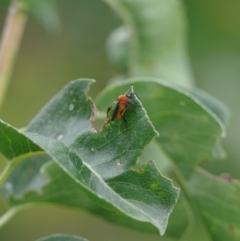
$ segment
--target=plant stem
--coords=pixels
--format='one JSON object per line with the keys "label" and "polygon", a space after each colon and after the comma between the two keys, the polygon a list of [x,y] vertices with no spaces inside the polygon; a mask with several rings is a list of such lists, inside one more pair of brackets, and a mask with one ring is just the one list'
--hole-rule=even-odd
{"label": "plant stem", "polygon": [[3,29],[2,37],[0,45],[0,110],[1,110],[11,75],[14,64],[20,44],[25,27],[27,19],[27,15],[25,11],[23,11],[24,7],[22,2],[18,0],[14,0],[9,7],[5,23]]}
{"label": "plant stem", "polygon": [[11,219],[12,215],[13,217],[18,210],[16,209],[18,208],[10,208],[8,211],[3,214],[0,218],[0,228]]}
{"label": "plant stem", "polygon": [[1,217],[0,215],[0,228],[1,228],[15,215],[20,211],[26,208],[28,208],[35,205],[36,204],[22,204],[24,205],[20,205],[13,207],[12,207],[5,212]]}

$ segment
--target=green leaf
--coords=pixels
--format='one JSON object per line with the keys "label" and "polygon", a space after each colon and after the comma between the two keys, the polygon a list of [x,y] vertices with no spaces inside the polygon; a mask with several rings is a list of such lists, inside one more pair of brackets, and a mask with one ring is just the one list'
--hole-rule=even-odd
{"label": "green leaf", "polygon": [[[187,229],[188,226],[192,224],[189,224],[189,217],[187,211],[186,213],[186,208],[190,208],[188,207],[186,207],[186,203],[183,192],[181,192],[178,202],[173,211],[169,219],[168,228],[167,226],[166,235],[168,236],[178,238],[182,236]],[[189,210],[189,212],[192,212],[192,210]]]}
{"label": "green leaf", "polygon": [[35,117],[26,128],[26,132],[31,132],[38,133],[47,137],[56,139],[60,141],[65,145],[69,146],[75,142],[79,136],[90,131],[92,127],[92,122],[95,118],[96,112],[94,104],[91,99],[86,96],[86,94],[89,88],[89,85],[96,81],[87,79],[80,79],[82,80],[72,81],[50,101]]}
{"label": "green leaf", "polygon": [[[49,156],[45,154],[35,155],[36,156],[25,157],[12,172],[7,179],[3,185],[1,189],[3,196],[13,205],[17,204],[26,203],[25,193],[32,192],[38,195],[43,194],[43,188],[50,182],[50,178],[41,171],[42,166],[49,161]],[[33,200],[28,200],[29,203]]]}
{"label": "green leaf", "polygon": [[[91,211],[97,213],[96,203],[107,210],[121,215],[122,223],[130,223],[129,218],[150,223],[157,227],[162,235],[166,228],[168,218],[177,200],[179,190],[173,187],[172,182],[160,175],[153,162],[148,163],[135,167],[136,161],[142,150],[151,140],[156,133],[143,108],[137,97],[133,96],[132,100],[133,108],[126,109],[124,116],[127,122],[127,127],[121,119],[110,122],[98,134],[91,126],[95,111],[93,103],[86,95],[91,80],[81,80],[72,82],[48,103],[30,124],[25,133],[31,140],[45,150],[58,165],[62,169],[51,168],[47,158],[43,162],[44,157],[32,157],[23,161],[5,183],[3,192],[5,196],[12,205],[17,205],[32,202],[52,202],[81,207]],[[27,175],[27,165],[36,174],[26,179],[20,178],[23,183],[15,188],[8,188],[16,185],[16,177]],[[34,188],[29,184],[38,179],[42,180],[42,185]],[[65,178],[60,183],[54,180],[64,174]],[[20,188],[27,185],[28,189]],[[36,164],[39,160],[42,166]],[[65,172],[59,174],[61,169]],[[35,165],[36,169],[30,166]],[[87,200],[91,199],[92,203]]]}
{"label": "green leaf", "polygon": [[22,133],[18,130],[1,120],[0,121],[0,137],[1,135],[0,142],[0,151],[7,159],[11,160],[21,155],[27,154],[28,153],[32,153],[38,151],[42,150],[41,149]]}
{"label": "green leaf", "polygon": [[183,175],[187,178],[190,176],[195,166],[201,162],[212,158],[216,144],[220,141],[221,137],[225,130],[224,125],[219,118],[216,118],[212,111],[196,98],[187,91],[179,87],[156,79],[146,78],[131,80],[126,83],[113,85],[105,89],[97,99],[98,108],[104,112],[110,101],[114,99],[127,88],[134,84],[134,88],[146,109],[149,117],[156,129],[160,134],[156,139],[157,142],[163,150],[170,161],[171,160],[178,167]]}
{"label": "green leaf", "polygon": [[[40,24],[48,31],[56,31],[60,29],[60,21],[57,9],[57,5],[56,0],[18,0],[19,6],[18,4],[19,10],[20,10],[24,12],[25,14],[29,14],[39,21]],[[0,4],[9,5],[12,1],[8,0],[0,0]]]}
{"label": "green leaf", "polygon": [[2,5],[6,5],[10,3],[12,1],[8,0],[1,0],[0,3]]}
{"label": "green leaf", "polygon": [[42,238],[41,238],[35,241],[88,241],[88,240],[83,238],[74,236],[59,234],[55,234],[50,236],[49,236]]}
{"label": "green leaf", "polygon": [[[98,215],[112,223],[115,223],[141,230],[156,232],[156,228],[149,224],[137,221],[130,218],[126,215],[120,213],[115,207],[105,203],[100,200],[97,203],[94,195],[82,188],[64,171],[54,162],[47,162],[46,155],[38,155],[38,156],[27,158],[13,171],[5,183],[2,190],[3,195],[13,207],[28,203],[37,203],[44,202],[63,205],[86,210],[93,214]],[[42,187],[40,188],[39,183],[35,180],[41,180]],[[28,189],[20,187],[32,187]],[[104,209],[100,205],[100,204],[105,207]],[[120,214],[117,217],[116,214]],[[107,205],[108,209],[106,209]]]}
{"label": "green leaf", "polygon": [[[226,126],[230,117],[230,112],[229,110],[224,104],[214,97],[203,91],[199,89],[195,88],[190,88],[192,89],[188,89],[189,93],[193,95],[197,98],[208,107],[211,112],[212,110],[212,115],[214,115],[216,120],[218,120],[218,121],[222,128],[223,132],[222,131],[222,136],[225,137],[226,135]],[[215,148],[213,151],[213,157],[216,159],[224,159],[226,158],[226,154],[219,140],[216,144]]]}
{"label": "green leaf", "polygon": [[189,187],[191,195],[193,196],[197,204],[200,213],[204,221],[206,227],[211,235],[213,240],[224,241],[233,241],[240,240],[240,182],[226,175],[220,176],[215,176],[199,168],[198,168],[192,177],[189,183]]}
{"label": "green leaf", "polygon": [[129,76],[146,76],[157,77],[186,86],[192,85],[192,74],[189,67],[189,62],[187,54],[186,43],[185,28],[186,24],[183,7],[181,1],[157,0],[142,1],[120,0],[105,0],[119,15],[126,27],[117,29],[111,34],[107,45],[110,58],[116,65],[119,70],[126,70],[124,61],[128,61]]}
{"label": "green leaf", "polygon": [[146,159],[155,160],[156,166],[158,168],[159,172],[163,174],[165,176],[169,176],[169,174],[172,170],[172,168],[169,162],[168,158],[164,152],[159,146],[157,142],[153,140],[145,149],[141,156],[139,157],[138,162],[139,164],[144,163]]}
{"label": "green leaf", "polygon": [[46,30],[51,31],[55,31],[59,29],[60,27],[60,22],[59,17],[57,11],[57,7],[56,0],[21,0],[24,5],[25,5],[25,9],[39,21]]}
{"label": "green leaf", "polygon": [[[181,237],[185,231],[189,228],[186,228],[192,224],[188,222],[190,218],[191,221],[193,213],[193,212],[189,206],[188,202],[187,202],[183,192],[181,192],[179,198],[178,202],[174,208],[174,209],[169,219],[168,225],[166,231],[165,236],[169,236],[177,238]],[[161,173],[165,176],[169,177],[174,180],[173,172],[171,164],[168,159],[168,158],[164,152],[160,147],[156,141],[152,141],[146,148],[138,160],[138,163],[142,163],[148,158],[152,160],[155,160],[156,166],[160,173]],[[191,217],[188,216],[191,214]],[[181,217],[181,219],[178,218]]]}
{"label": "green leaf", "polygon": [[[228,108],[221,102],[213,96],[209,95],[208,93],[196,88],[193,88],[186,90],[197,98],[209,108],[216,116],[219,120],[219,123],[223,125],[222,127],[225,131],[225,126],[226,126],[230,117],[230,112]],[[224,132],[223,134],[225,134]]]}
{"label": "green leaf", "polygon": [[107,40],[106,47],[108,55],[108,57],[117,70],[124,73],[128,72],[129,51],[130,37],[130,33],[129,29],[125,26],[121,26],[114,30],[110,35]]}

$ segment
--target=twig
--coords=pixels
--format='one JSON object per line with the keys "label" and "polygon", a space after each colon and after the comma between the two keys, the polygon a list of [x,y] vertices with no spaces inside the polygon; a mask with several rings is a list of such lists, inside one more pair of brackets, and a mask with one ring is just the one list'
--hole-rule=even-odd
{"label": "twig", "polygon": [[24,10],[25,7],[22,2],[18,0],[14,0],[9,7],[6,19],[4,26],[0,46],[0,110],[1,110],[9,82],[14,64],[20,44],[25,27],[27,18],[27,14]]}

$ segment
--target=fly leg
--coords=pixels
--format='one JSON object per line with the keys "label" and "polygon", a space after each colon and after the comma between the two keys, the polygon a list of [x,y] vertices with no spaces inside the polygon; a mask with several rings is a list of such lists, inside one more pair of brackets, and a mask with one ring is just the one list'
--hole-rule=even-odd
{"label": "fly leg", "polygon": [[123,115],[124,115],[124,110],[126,109],[122,110],[120,114],[121,115],[121,119],[125,122],[124,123],[127,130],[127,122]]}
{"label": "fly leg", "polygon": [[108,114],[109,114],[109,112],[112,108],[112,106],[111,106],[107,108],[107,119],[109,119],[110,118]]}

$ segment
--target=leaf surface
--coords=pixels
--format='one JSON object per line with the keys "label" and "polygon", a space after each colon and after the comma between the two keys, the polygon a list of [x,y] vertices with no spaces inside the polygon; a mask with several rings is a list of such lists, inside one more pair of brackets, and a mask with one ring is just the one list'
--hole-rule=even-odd
{"label": "leaf surface", "polygon": [[[189,61],[187,55],[185,29],[186,24],[183,7],[181,1],[157,0],[142,1],[122,0],[105,0],[120,16],[125,26],[116,30],[111,34],[107,45],[109,53],[110,59],[116,64],[118,69],[122,70],[126,70],[126,61],[128,68],[130,77],[142,76],[143,77],[148,76],[161,78],[180,85],[191,86],[193,79],[189,66]],[[125,64],[124,62],[125,55]]]}
{"label": "leaf surface", "polygon": [[38,151],[42,150],[21,132],[15,128],[1,120],[0,121],[0,151],[7,159],[12,160],[12,159],[24,154]]}
{"label": "leaf surface", "polygon": [[[179,190],[173,187],[171,181],[160,175],[153,162],[148,162],[135,168],[136,161],[145,146],[149,143],[156,133],[143,108],[138,98],[134,96],[132,103],[136,108],[127,111],[123,114],[127,122],[127,127],[122,119],[112,121],[105,126],[100,133],[96,133],[92,127],[95,111],[93,103],[86,95],[91,80],[78,80],[71,83],[66,87],[47,104],[26,129],[25,135],[49,154],[51,157],[71,180],[62,189],[63,181],[58,185],[53,185],[54,174],[57,178],[56,168],[53,176],[51,172],[44,173],[45,167],[49,167],[48,160],[38,160],[43,164],[33,168],[35,173],[42,181],[42,185],[34,188],[30,185],[36,177],[34,175],[26,181],[22,178],[23,184],[32,188],[18,190],[21,185],[16,185],[16,190],[8,187],[14,186],[17,180],[10,177],[5,183],[3,193],[12,205],[27,203],[34,201],[39,202],[44,201],[77,206],[95,211],[93,205],[86,206],[86,202],[81,203],[81,199],[85,200],[86,195],[95,203],[106,209],[123,216],[150,223],[159,229],[162,235],[165,231],[169,215],[176,203]],[[24,175],[26,168],[20,164],[15,171],[19,176]],[[74,198],[72,204],[70,200],[79,188],[78,196],[83,195],[79,200]],[[35,165],[35,156],[26,161]],[[69,192],[68,185],[73,185],[73,192]],[[14,172],[13,176],[18,175]]]}
{"label": "leaf surface", "polygon": [[[3,187],[3,194],[10,204],[14,206],[29,203],[37,203],[44,202],[68,206],[85,210],[93,214],[98,215],[112,223],[119,224],[141,230],[156,232],[158,230],[148,223],[144,223],[130,218],[119,211],[118,209],[111,205],[106,203],[100,199],[96,203],[96,199],[94,195],[82,188],[65,172],[54,162],[43,163],[45,156],[38,156],[25,159],[12,173]],[[33,186],[30,185],[35,183],[35,180],[41,180],[42,186],[37,185]],[[23,176],[28,177],[23,181],[17,183],[16,180],[21,180]],[[20,187],[31,186],[31,189],[22,188]],[[14,187],[12,183],[16,184]]]}
{"label": "leaf surface", "polygon": [[94,105],[90,98],[85,95],[89,88],[89,85],[96,81],[88,79],[82,79],[78,81],[72,81],[65,87],[54,97],[48,103],[36,116],[30,123],[26,128],[26,132],[31,132],[38,133],[44,136],[61,141],[65,145],[69,146],[75,142],[78,137],[87,132],[91,129],[93,121],[95,117],[95,110]]}
{"label": "leaf surface", "polygon": [[182,88],[170,84],[156,79],[146,78],[139,78],[123,83],[125,84],[116,84],[109,87],[98,96],[97,101],[97,105],[100,110],[105,110],[109,102],[121,93],[130,86],[133,85],[136,92],[146,108],[149,117],[159,134],[156,138],[157,143],[163,150],[167,156],[180,170],[183,176],[189,178],[195,166],[201,162],[213,158],[213,152],[217,143],[220,141],[222,135],[225,131],[225,127],[219,118],[216,117],[210,109],[187,91]]}
{"label": "leaf surface", "polygon": [[204,220],[205,226],[208,230],[213,240],[224,241],[233,241],[240,240],[240,184],[239,180],[232,179],[230,176],[226,175],[219,176],[215,176],[199,168],[198,168],[192,177],[189,183],[189,187],[191,195],[195,200],[199,209],[199,212]]}

